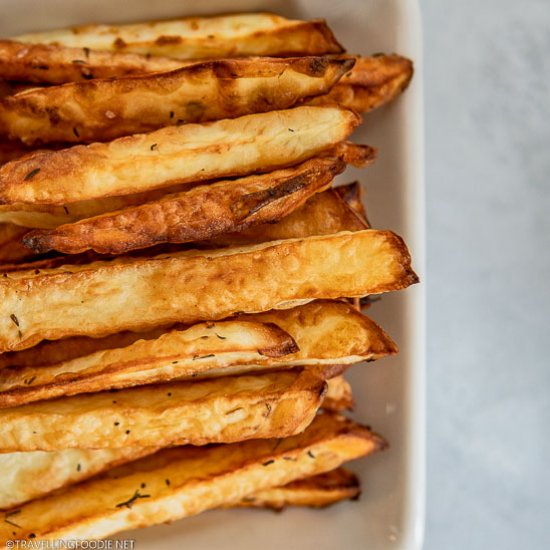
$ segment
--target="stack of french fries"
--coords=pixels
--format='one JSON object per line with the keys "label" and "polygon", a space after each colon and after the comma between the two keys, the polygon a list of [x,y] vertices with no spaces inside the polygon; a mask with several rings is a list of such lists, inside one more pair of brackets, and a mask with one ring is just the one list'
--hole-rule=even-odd
{"label": "stack of french fries", "polygon": [[364,113],[391,101],[406,87],[412,76],[412,62],[397,55],[358,56],[346,54],[324,21],[297,21],[270,14],[243,14],[116,26],[96,25],[25,35],[0,41],[0,259],[0,466],[0,539],[97,539],[127,529],[170,521],[220,507],[321,506],[359,496],[359,480],[340,465],[387,447],[384,438],[340,414],[354,405],[350,386],[341,375],[351,365],[396,354],[396,345],[380,327],[360,311],[359,298],[405,288],[417,281],[405,243],[392,231],[370,229],[356,183],[332,188],[334,178],[349,165],[364,167],[376,160],[374,148],[347,141]]}

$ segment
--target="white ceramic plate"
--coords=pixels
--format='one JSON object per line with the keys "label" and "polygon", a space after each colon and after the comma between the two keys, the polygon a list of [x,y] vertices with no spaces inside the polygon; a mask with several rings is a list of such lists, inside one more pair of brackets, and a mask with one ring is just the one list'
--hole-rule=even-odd
{"label": "white ceramic plate", "polygon": [[[390,441],[390,451],[354,463],[353,468],[361,477],[365,491],[360,501],[344,503],[322,511],[295,509],[277,515],[267,511],[215,511],[172,524],[124,534],[119,538],[136,538],[138,550],[177,549],[209,550],[230,548],[271,550],[378,549],[415,549],[421,547],[424,521],[424,449],[425,429],[424,406],[424,299],[423,284],[386,296],[371,308],[370,313],[395,339],[401,350],[397,357],[354,367],[349,375],[357,404],[356,418],[371,425]],[[0,36],[88,22],[123,22],[204,13],[256,10],[273,11],[290,17],[305,18],[325,17],[338,38],[349,51],[355,53],[396,52],[414,59],[416,72],[412,85],[396,102],[367,116],[364,124],[354,137],[357,142],[368,143],[379,148],[379,158],[374,167],[361,171],[351,171],[340,180],[360,179],[367,192],[366,204],[371,223],[378,228],[389,228],[403,235],[411,250],[415,267],[422,279],[424,272],[424,219],[422,97],[422,59],[420,17],[416,0],[238,0],[230,2],[203,0],[198,3],[175,0],[0,0]]]}

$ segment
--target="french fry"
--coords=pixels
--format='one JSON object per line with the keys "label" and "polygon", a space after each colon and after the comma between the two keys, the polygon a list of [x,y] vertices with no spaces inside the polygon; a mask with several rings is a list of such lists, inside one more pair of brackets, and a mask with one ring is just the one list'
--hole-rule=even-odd
{"label": "french fry", "polygon": [[[126,462],[132,461],[157,451],[157,447],[124,447],[116,449],[68,449],[55,452],[38,451],[28,452],[0,453],[0,469],[2,473],[2,482],[0,486],[0,511],[18,506],[28,501],[38,498],[64,486],[71,485],[117,466]],[[11,523],[17,523],[17,519],[14,515]],[[319,485],[314,483],[312,491]],[[312,493],[311,498],[319,498]]]}
{"label": "french fry", "polygon": [[65,225],[52,230],[35,230],[24,237],[24,244],[39,254],[53,249],[66,254],[80,253],[91,249],[99,253],[119,254],[165,242],[180,243],[207,240],[229,232],[238,232],[255,225],[277,222],[304,203],[312,195],[329,187],[336,175],[344,171],[346,165],[341,159],[328,157],[311,159],[292,168],[280,170],[266,174],[254,175],[235,180],[223,180],[213,184],[195,187],[185,192],[168,195],[158,200]]}
{"label": "french fry", "polygon": [[72,202],[133,193],[168,187],[177,183],[197,182],[229,176],[245,175],[259,171],[267,172],[277,168],[290,166],[318,155],[339,143],[348,136],[360,122],[360,117],[351,111],[333,107],[304,107],[245,116],[234,119],[164,128],[150,133],[124,137],[111,142],[76,146],[58,151],[45,151],[34,153],[0,166],[0,204],[26,203],[63,205]]}
{"label": "french fry", "polygon": [[111,52],[91,50],[87,48],[70,48],[53,45],[24,43],[8,40],[0,40],[0,77],[10,80],[25,82],[60,84],[70,82],[86,81],[96,78],[122,77],[127,75],[170,71],[183,67],[183,62],[165,57],[149,57],[128,53]]}
{"label": "french fry", "polygon": [[385,85],[394,80],[408,83],[411,79],[413,74],[413,65],[412,61],[405,57],[394,54],[378,54],[371,56],[358,56],[354,57],[355,63],[353,67],[341,80],[341,85],[349,85],[370,88]]}
{"label": "french fry", "polygon": [[0,100],[0,127],[12,139],[20,139],[26,143],[77,142],[107,141],[128,135],[153,131],[166,126],[204,122],[290,108],[304,98],[324,94],[352,67],[354,58],[302,57],[298,58],[261,58],[206,61],[168,72],[108,79],[95,79],[91,81],[29,90]]}
{"label": "french fry", "polygon": [[[126,347],[104,350],[49,366],[14,368],[4,371],[0,383],[0,407],[12,407],[44,399],[169,381],[258,372],[304,365],[329,366],[330,370],[321,369],[317,371],[321,377],[332,375],[332,365],[348,365],[365,360],[371,361],[397,352],[396,346],[386,333],[371,320],[359,313],[346,303],[319,301],[292,309],[238,317],[234,320],[214,323],[200,323],[184,330],[173,329],[156,338],[136,341]],[[351,403],[351,396],[344,382],[334,382],[329,401],[341,402],[344,407]]]}
{"label": "french fry", "polygon": [[[309,427],[299,435],[280,440],[259,440],[229,445],[215,445],[202,448],[186,447],[165,450],[148,457],[119,467],[103,475],[22,506],[17,514],[17,527],[0,522],[0,543],[15,537],[19,539],[96,539],[106,537],[116,532],[174,520],[195,515],[206,510],[239,503],[247,496],[300,479],[333,470],[343,463],[384,449],[387,445],[382,438],[364,427],[338,416],[325,414],[317,416]],[[16,519],[8,512],[4,517]]]}
{"label": "french fry", "polygon": [[326,105],[335,104],[354,110],[359,113],[365,113],[388,103],[392,101],[406,89],[413,77],[413,65],[409,59],[396,55],[379,55],[370,57],[355,57],[356,62],[354,68],[341,79],[339,83],[330,90],[327,94],[307,99],[304,103],[310,105]]}
{"label": "french fry", "polygon": [[44,341],[33,347],[19,351],[0,353],[0,369],[7,367],[16,368],[52,365],[88,355],[99,351],[128,346],[138,340],[158,338],[168,330],[171,327],[160,327],[142,332],[124,331],[100,338],[80,337],[73,337],[51,341]]}
{"label": "french fry", "polygon": [[234,503],[224,507],[267,508],[278,511],[290,506],[303,506],[315,508],[325,507],[347,499],[357,500],[361,492],[359,481],[354,474],[343,468],[338,468],[329,472],[294,481],[288,484],[270,489],[266,489],[242,498],[239,503]]}
{"label": "french fry", "polygon": [[175,193],[188,190],[191,184],[182,184],[160,189],[150,190],[144,192],[119,196],[112,196],[96,199],[80,201],[61,205],[25,203],[21,204],[0,205],[0,223],[10,223],[31,228],[54,228],[60,225],[73,222],[98,215],[157,200],[169,193]]}
{"label": "french fry", "polygon": [[238,312],[252,313],[272,309],[285,309],[317,299],[361,296],[402,289],[418,281],[406,246],[400,237],[389,231],[366,230],[274,242],[229,249],[181,252],[165,256],[120,259],[80,266],[76,265],[35,272],[10,272],[0,278],[0,352],[29,348],[44,339],[56,339],[76,335],[101,336],[125,330],[144,330],[151,327],[179,322],[190,324],[202,320],[222,319]]}
{"label": "french fry", "polygon": [[331,411],[340,412],[347,410],[353,410],[354,406],[354,402],[352,394],[352,388],[342,375],[339,375],[327,381],[327,392],[323,401],[322,406],[323,409]]}
{"label": "french fry", "polygon": [[162,447],[177,444],[204,445],[210,443],[228,443],[255,438],[286,437],[301,432],[311,423],[326,391],[326,382],[309,370],[293,369],[285,371],[247,376],[226,377],[194,382],[176,382],[121,390],[117,392],[103,392],[73,396],[0,410],[0,452],[29,451],[39,450],[54,451],[69,448],[115,448],[141,446]]}
{"label": "french fry", "polygon": [[245,13],[208,17],[188,17],[171,20],[122,25],[87,25],[65,29],[20,35],[12,38],[19,42],[61,45],[69,47],[153,55],[184,59],[231,57],[257,55],[287,56],[304,54],[315,55],[330,53],[341,53],[343,49],[323,20],[304,21],[290,20],[271,13]]}

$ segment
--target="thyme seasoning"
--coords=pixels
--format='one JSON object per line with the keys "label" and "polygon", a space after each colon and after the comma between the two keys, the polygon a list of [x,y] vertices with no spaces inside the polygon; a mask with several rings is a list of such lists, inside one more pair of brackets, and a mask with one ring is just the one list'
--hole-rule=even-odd
{"label": "thyme seasoning", "polygon": [[288,128],[288,131],[294,133],[294,129],[290,128]]}
{"label": "thyme seasoning", "polygon": [[131,498],[126,501],[116,504],[116,508],[123,507],[131,508],[132,504],[139,499],[151,498],[149,494],[143,494],[145,495],[140,494],[139,489],[137,489]]}
{"label": "thyme seasoning", "polygon": [[69,214],[69,212],[68,208],[64,205],[63,204],[63,208],[66,214]]}
{"label": "thyme seasoning", "polygon": [[275,462],[276,461],[272,459],[267,461],[263,463],[262,462],[262,466],[267,466]]}
{"label": "thyme seasoning", "polygon": [[224,337],[216,333],[215,334],[215,335],[218,339],[223,340],[227,339],[227,337]]}
{"label": "thyme seasoning", "polygon": [[170,393],[169,391],[167,394],[168,397],[171,397],[172,395],[171,391]]}
{"label": "thyme seasoning", "polygon": [[29,379],[25,379],[24,382],[25,385],[31,385],[32,383],[36,378],[36,376],[34,376]]}
{"label": "thyme seasoning", "polygon": [[192,360],[196,360],[210,358],[215,357],[215,354],[214,354],[203,355],[205,356],[194,355],[192,359]]}
{"label": "thyme seasoning", "polygon": [[128,433],[129,435],[131,431],[128,429],[124,432],[128,435]]}
{"label": "thyme seasoning", "polygon": [[283,456],[283,459],[287,461],[297,461],[297,459],[293,457],[287,456]]}
{"label": "thyme seasoning", "polygon": [[155,143],[150,146],[150,150],[152,151],[157,149],[158,145],[159,144]]}
{"label": "thyme seasoning", "polygon": [[17,327],[19,327],[19,321],[15,314],[11,314],[10,317],[10,318]]}
{"label": "thyme seasoning", "polygon": [[24,180],[27,181],[31,179],[39,173],[41,169],[40,168],[36,168],[32,170],[25,175]]}
{"label": "thyme seasoning", "polygon": [[307,450],[309,451],[307,453],[310,458],[314,459],[315,457],[315,456],[311,450]]}
{"label": "thyme seasoning", "polygon": [[272,410],[272,408],[271,404],[267,403],[265,403],[266,408],[266,412],[262,415],[267,418],[271,414]]}
{"label": "thyme seasoning", "polygon": [[146,487],[146,483],[141,483],[141,488],[145,488]]}
{"label": "thyme seasoning", "polygon": [[243,407],[238,407],[236,408],[226,412],[225,415],[229,415],[234,413],[240,410],[243,410]]}
{"label": "thyme seasoning", "polygon": [[86,59],[89,59],[90,52],[90,48],[86,47],[85,48],[84,46],[83,51],[85,55]]}
{"label": "thyme seasoning", "polygon": [[76,137],[80,137],[80,135],[77,128],[75,127],[73,127],[73,132]]}
{"label": "thyme seasoning", "polygon": [[170,111],[170,119],[173,119],[174,117],[174,111]]}
{"label": "thyme seasoning", "polygon": [[86,62],[86,61],[78,59],[75,59],[71,61],[73,62],[71,63],[76,64],[85,64]]}
{"label": "thyme seasoning", "polygon": [[165,479],[165,484],[168,486],[170,486],[170,482],[171,483],[169,479]]}
{"label": "thyme seasoning", "polygon": [[80,472],[81,470],[81,465],[82,464],[78,463],[76,469],[77,472]]}
{"label": "thyme seasoning", "polygon": [[4,522],[15,527],[20,528],[21,528],[21,526],[15,522],[10,519],[11,517],[16,515],[20,513],[22,509],[19,509],[8,512],[6,512],[4,516]]}

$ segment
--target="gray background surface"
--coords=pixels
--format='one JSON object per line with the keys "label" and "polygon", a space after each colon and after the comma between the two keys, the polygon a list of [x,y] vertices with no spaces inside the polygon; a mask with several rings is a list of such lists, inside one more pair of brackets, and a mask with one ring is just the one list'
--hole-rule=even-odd
{"label": "gray background surface", "polygon": [[463,549],[550,549],[550,360],[548,352],[550,328],[550,1],[483,0],[479,1],[421,0],[424,23],[428,233],[428,495],[425,549],[430,550]]}

